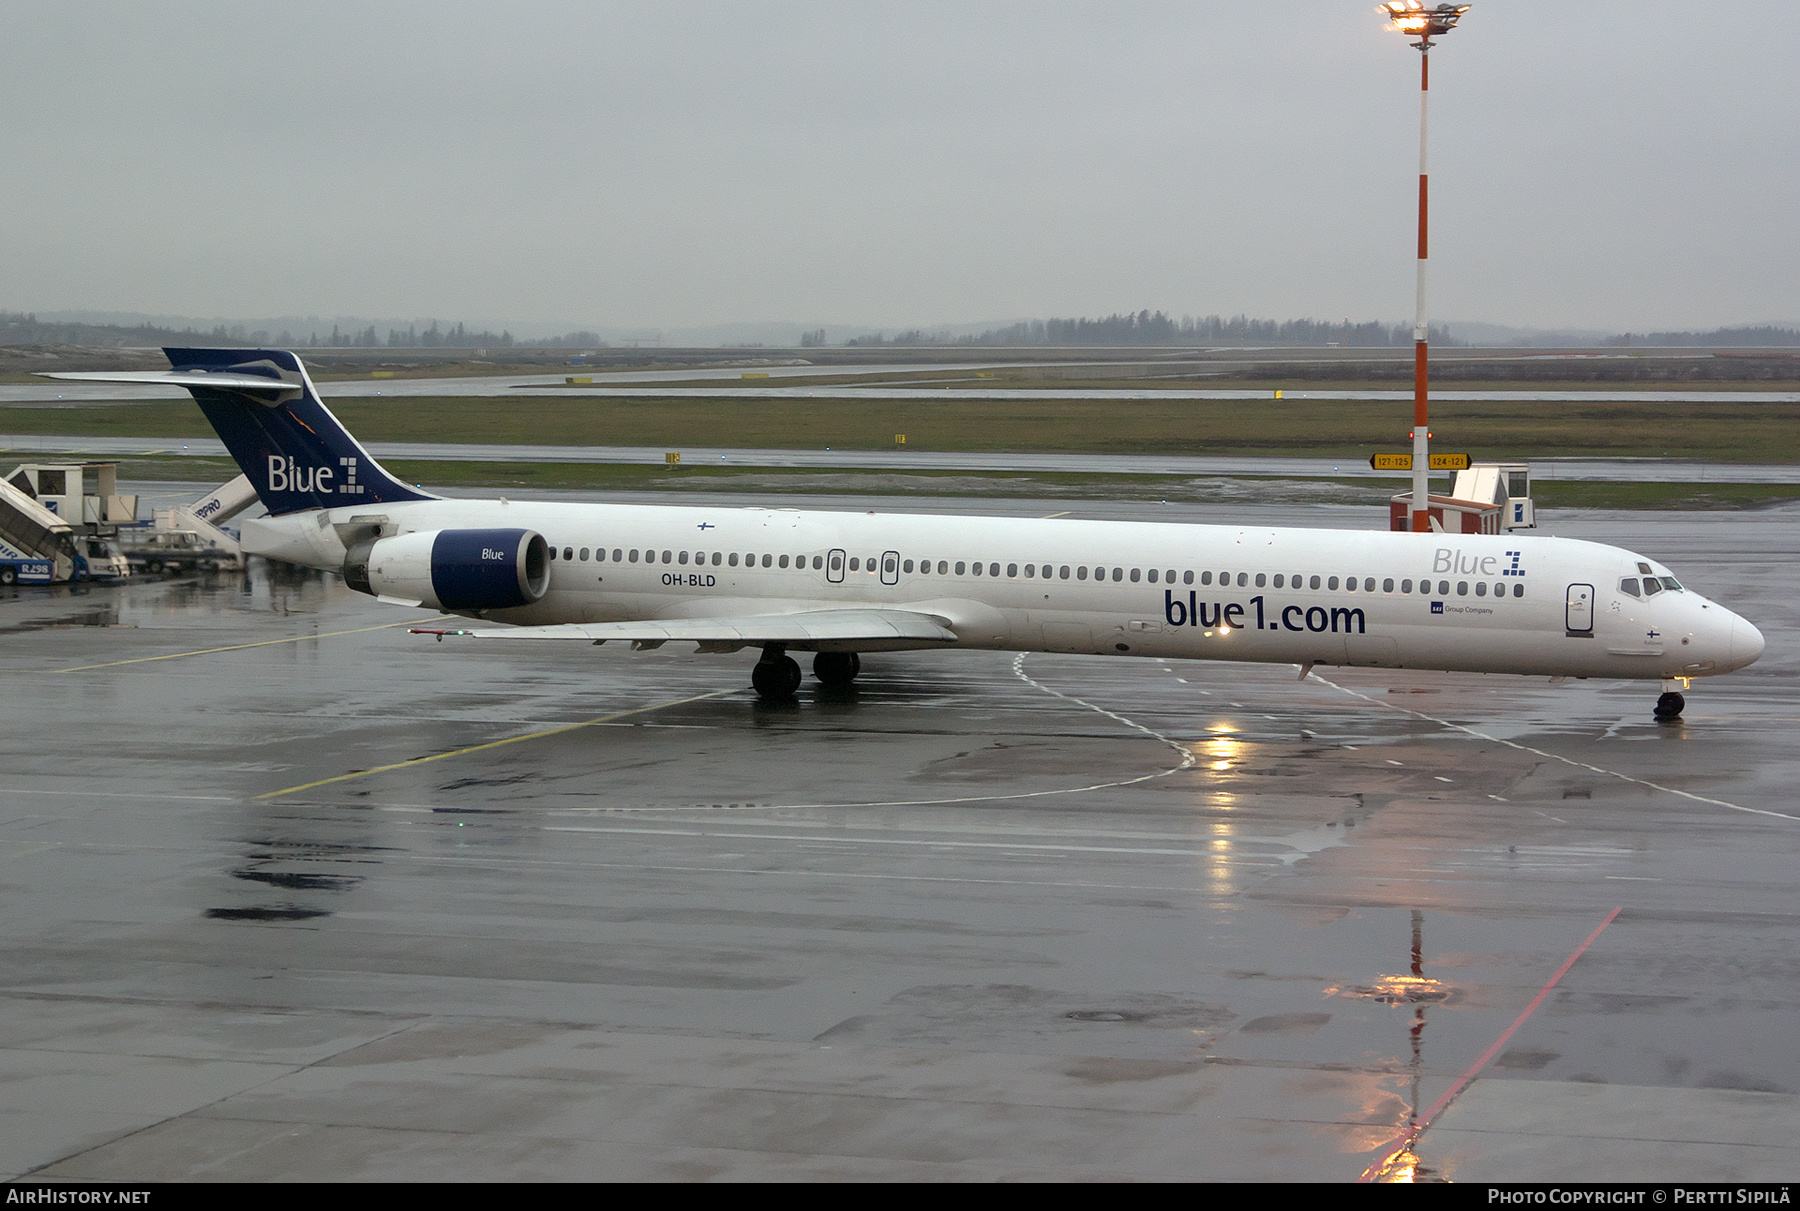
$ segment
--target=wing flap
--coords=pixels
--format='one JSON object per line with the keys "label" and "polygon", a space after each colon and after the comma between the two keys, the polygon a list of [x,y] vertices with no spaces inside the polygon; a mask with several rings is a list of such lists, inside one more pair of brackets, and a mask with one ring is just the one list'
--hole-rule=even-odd
{"label": "wing flap", "polygon": [[625,640],[641,643],[692,641],[704,644],[736,644],[907,641],[953,643],[959,638],[939,617],[913,611],[888,609],[849,609],[731,617],[531,626],[474,630],[443,630],[414,628],[421,633],[456,634],[487,639],[578,640],[590,642]]}

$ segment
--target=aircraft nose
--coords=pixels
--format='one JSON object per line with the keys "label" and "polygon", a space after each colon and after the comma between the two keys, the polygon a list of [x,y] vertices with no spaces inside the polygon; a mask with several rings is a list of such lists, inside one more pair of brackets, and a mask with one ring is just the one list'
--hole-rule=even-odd
{"label": "aircraft nose", "polygon": [[1734,615],[1730,635],[1731,664],[1734,669],[1749,665],[1759,658],[1765,648],[1765,640],[1759,629],[1740,617]]}

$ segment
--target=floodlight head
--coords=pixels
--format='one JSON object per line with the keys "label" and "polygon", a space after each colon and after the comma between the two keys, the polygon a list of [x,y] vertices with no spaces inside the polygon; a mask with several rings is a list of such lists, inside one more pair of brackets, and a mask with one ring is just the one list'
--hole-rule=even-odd
{"label": "floodlight head", "polygon": [[1435,8],[1426,6],[1422,0],[1385,0],[1376,9],[1389,19],[1397,30],[1405,34],[1416,36],[1421,40],[1412,44],[1423,50],[1429,48],[1432,36],[1440,36],[1456,26],[1459,19],[1468,9],[1469,5],[1438,4]]}

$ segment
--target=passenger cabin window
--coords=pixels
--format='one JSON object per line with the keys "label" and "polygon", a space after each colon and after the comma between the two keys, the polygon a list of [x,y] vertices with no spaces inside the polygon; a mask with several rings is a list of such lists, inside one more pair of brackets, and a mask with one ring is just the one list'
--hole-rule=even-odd
{"label": "passenger cabin window", "polygon": [[1260,588],[1266,586],[1266,575],[1262,573],[1255,574],[1254,582],[1255,586]]}
{"label": "passenger cabin window", "polygon": [[1457,595],[1462,596],[1468,595],[1469,590],[1469,586],[1468,582],[1458,582],[1456,588]]}
{"label": "passenger cabin window", "polygon": [[1404,594],[1410,594],[1413,590],[1413,583],[1409,578],[1401,581],[1401,592]]}
{"label": "passenger cabin window", "polygon": [[1130,569],[1129,580],[1133,583],[1138,583],[1141,579],[1141,571],[1136,568]]}
{"label": "passenger cabin window", "polygon": [[1183,572],[1183,583],[1189,585],[1195,584],[1195,575],[1193,571],[1189,570]]}
{"label": "passenger cabin window", "polygon": [[955,565],[955,574],[959,576],[964,575],[966,564],[962,561],[957,561]]}
{"label": "passenger cabin window", "polygon": [[1007,564],[1007,577],[1016,578],[1018,574],[1018,566],[1015,564]]}

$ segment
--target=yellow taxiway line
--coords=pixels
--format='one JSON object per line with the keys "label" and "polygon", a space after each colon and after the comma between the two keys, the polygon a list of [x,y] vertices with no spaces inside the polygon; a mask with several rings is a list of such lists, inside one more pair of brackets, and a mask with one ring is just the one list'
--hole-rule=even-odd
{"label": "yellow taxiway line", "polygon": [[339,631],[303,635],[280,639],[232,645],[149,657],[137,658],[52,670],[57,673],[67,673],[224,652],[367,632],[401,626],[413,626],[436,620],[436,615],[430,617]]}
{"label": "yellow taxiway line", "polygon": [[652,704],[570,724],[563,725],[450,751],[352,772],[254,796],[253,801],[285,796],[314,788],[482,751],[595,726],[628,717],[737,692],[728,688],[703,694]]}

